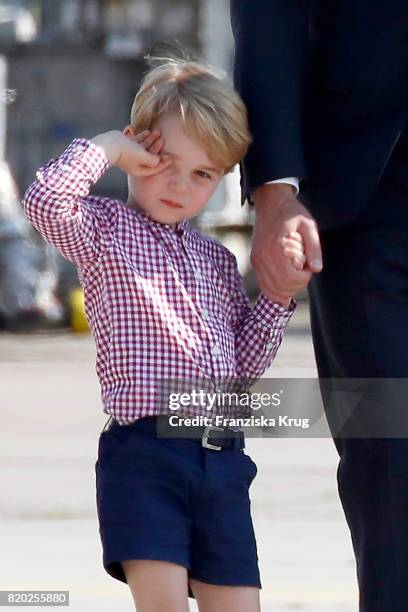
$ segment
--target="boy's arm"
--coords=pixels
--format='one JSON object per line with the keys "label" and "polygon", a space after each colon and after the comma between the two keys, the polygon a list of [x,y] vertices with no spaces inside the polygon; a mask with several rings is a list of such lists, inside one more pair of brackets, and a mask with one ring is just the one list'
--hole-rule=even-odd
{"label": "boy's arm", "polygon": [[233,314],[232,325],[235,335],[235,353],[237,377],[243,382],[253,384],[259,379],[270,366],[281,343],[284,330],[290,319],[296,306],[296,302],[292,299],[291,303],[286,307],[271,300],[261,292],[253,306],[252,306],[243,286],[243,280],[237,268],[237,260],[233,254],[229,253],[229,265],[227,269],[229,286],[233,301]]}
{"label": "boy's arm", "polygon": [[169,156],[160,154],[164,144],[159,130],[145,130],[137,135],[129,125],[124,133],[114,130],[98,135],[91,141],[76,138],[59,158],[51,161],[37,172],[37,179],[26,192],[23,203],[28,218],[43,236],[46,241],[52,244],[67,258],[76,263],[85,263],[98,258],[110,242],[117,219],[117,209],[92,205],[85,199],[94,183],[98,180],[110,165],[114,165],[127,174],[150,176],[161,171],[171,165],[172,161]]}
{"label": "boy's arm", "polygon": [[106,171],[109,166],[109,161],[104,151],[90,141],[83,139],[75,139],[59,158],[50,160],[46,166],[39,169],[36,175],[37,180],[29,187],[24,196],[23,203],[27,217],[47,242],[53,245],[68,259],[77,264],[86,263],[93,259],[97,259],[109,243],[116,220],[116,213],[90,204],[85,199],[92,186]]}

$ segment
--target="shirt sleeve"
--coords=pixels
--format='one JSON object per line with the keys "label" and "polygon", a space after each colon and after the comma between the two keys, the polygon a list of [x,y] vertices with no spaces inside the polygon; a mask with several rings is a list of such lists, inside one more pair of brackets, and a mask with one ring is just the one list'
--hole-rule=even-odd
{"label": "shirt sleeve", "polygon": [[299,189],[300,179],[297,177],[284,177],[286,178],[282,178],[269,181],[264,184],[272,184],[277,183],[284,184],[288,184],[294,187],[296,191],[296,197],[299,193]]}
{"label": "shirt sleeve", "polygon": [[102,149],[86,139],[75,139],[59,158],[50,160],[47,165],[39,169],[36,174],[36,181],[27,189],[23,201],[26,216],[47,242],[55,246],[62,255],[76,264],[84,264],[99,257],[111,240],[113,227],[116,222],[115,212],[101,205],[95,205],[95,201],[103,202],[102,198],[87,198],[91,188],[106,171],[109,163]]}
{"label": "shirt sleeve", "polygon": [[235,355],[237,376],[245,385],[252,386],[264,373],[270,366],[274,359],[283,337],[283,333],[296,307],[296,302],[293,298],[288,308],[273,301],[261,292],[253,307],[245,291],[242,277],[238,270],[236,257],[229,252],[228,282],[233,304],[232,326],[235,334]]}

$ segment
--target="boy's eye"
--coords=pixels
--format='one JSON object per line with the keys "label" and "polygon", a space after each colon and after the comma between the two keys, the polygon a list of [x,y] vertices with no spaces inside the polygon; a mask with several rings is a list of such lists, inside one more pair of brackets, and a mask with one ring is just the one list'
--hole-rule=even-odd
{"label": "boy's eye", "polygon": [[197,174],[203,178],[210,179],[212,178],[209,174],[204,171],[199,170],[198,172],[197,170]]}

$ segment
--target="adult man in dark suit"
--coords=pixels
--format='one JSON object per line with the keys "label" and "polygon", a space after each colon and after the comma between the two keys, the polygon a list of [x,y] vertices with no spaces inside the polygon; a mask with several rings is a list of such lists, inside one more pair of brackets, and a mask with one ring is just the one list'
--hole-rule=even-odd
{"label": "adult man in dark suit", "polygon": [[[293,295],[308,276],[313,340],[320,379],[363,379],[367,383],[408,377],[408,185],[408,0],[231,0],[231,18],[236,47],[235,84],[247,105],[254,142],[241,168],[243,193],[257,209],[251,260],[261,288],[272,297]],[[327,416],[340,457],[338,476],[339,492],[351,533],[357,564],[361,612],[405,612],[408,608],[408,452],[407,427],[398,421],[401,395],[397,380],[388,394],[363,394],[347,418],[340,422],[337,408],[331,411],[330,393],[323,393]],[[292,230],[301,232],[306,246],[307,266],[298,273],[283,255],[278,239]],[[302,178],[298,195],[296,181]],[[389,414],[395,419],[390,429]]]}

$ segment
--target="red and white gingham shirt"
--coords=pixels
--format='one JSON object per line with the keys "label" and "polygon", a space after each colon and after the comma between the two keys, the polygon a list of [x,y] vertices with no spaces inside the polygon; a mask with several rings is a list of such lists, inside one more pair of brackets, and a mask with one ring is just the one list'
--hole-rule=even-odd
{"label": "red and white gingham shirt", "polygon": [[[62,255],[76,264],[84,291],[86,315],[96,343],[97,353],[96,369],[100,383],[104,411],[122,424],[128,424],[140,417],[170,412],[167,395],[163,396],[166,381],[190,381],[197,390],[197,382],[209,392],[229,391],[238,384],[245,387],[259,379],[271,363],[281,342],[283,331],[295,308],[295,301],[287,308],[273,302],[261,293],[253,307],[244,291],[235,256],[219,242],[192,228],[188,219],[173,226],[154,221],[151,217],[116,200],[88,195],[92,186],[107,170],[109,162],[101,149],[86,139],[75,139],[59,158],[51,161],[37,172],[37,179],[25,193],[24,206],[28,218],[46,240],[57,248]],[[205,407],[193,403],[180,410],[177,414],[210,415]]]}

